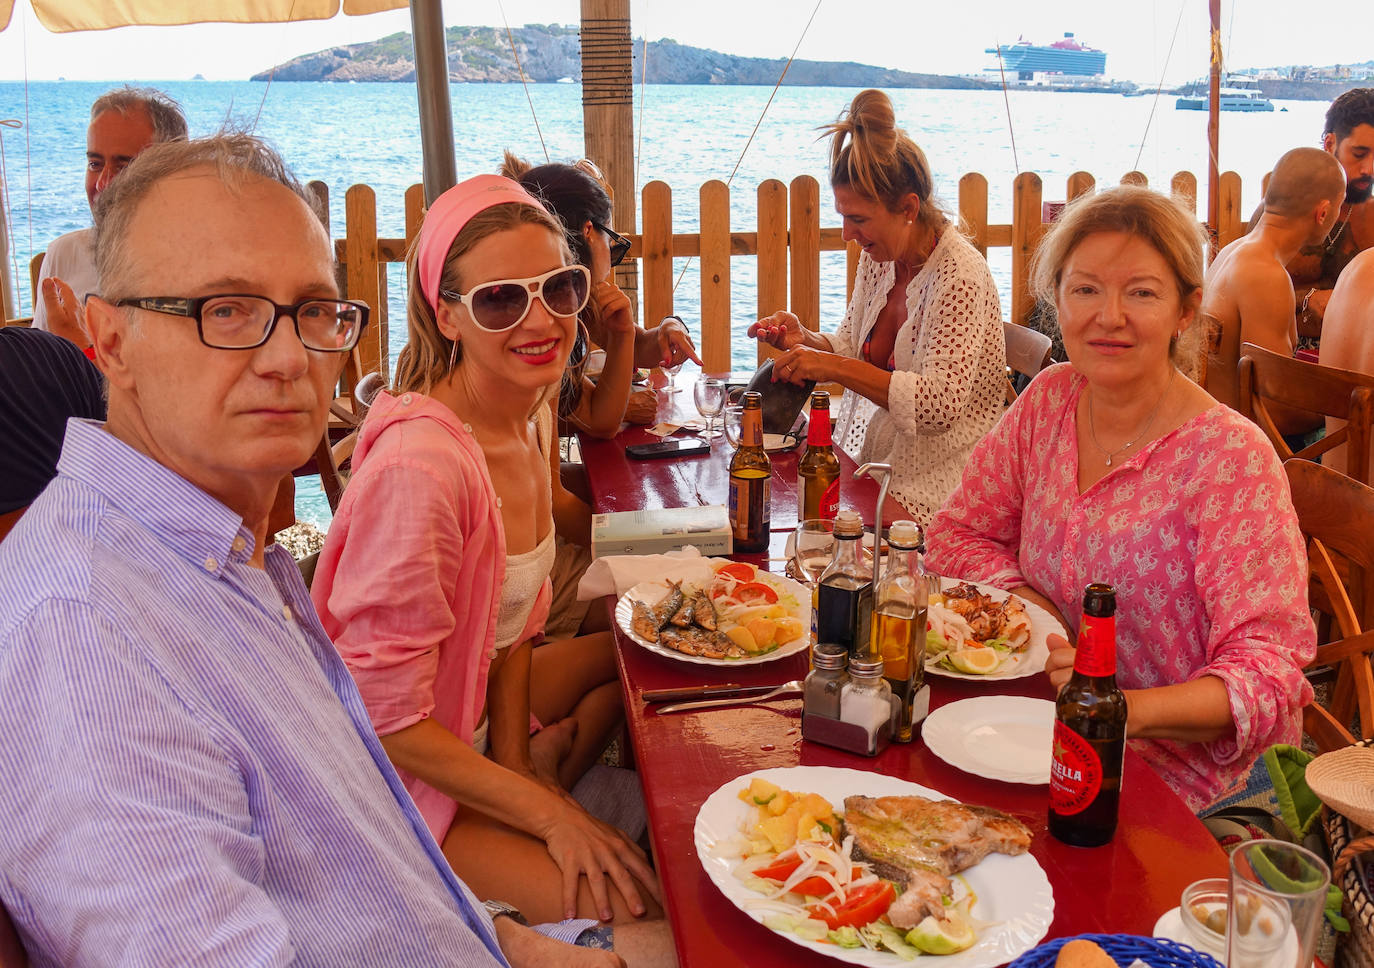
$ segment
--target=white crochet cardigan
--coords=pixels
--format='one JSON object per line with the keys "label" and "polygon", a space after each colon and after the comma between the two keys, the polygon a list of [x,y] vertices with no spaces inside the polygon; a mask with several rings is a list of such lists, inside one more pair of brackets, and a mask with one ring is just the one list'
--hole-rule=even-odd
{"label": "white crochet cardigan", "polygon": [[[926,525],[958,483],[971,449],[993,426],[1004,410],[1005,339],[998,295],[986,261],[956,228],[948,227],[924,266],[907,286],[907,319],[896,335],[888,410],[847,389],[839,409],[837,442],[856,462],[881,461],[893,465],[889,493],[904,505],[921,525]],[[835,352],[856,358],[895,282],[895,265],[875,262],[865,253],[860,256],[854,291],[842,323],[829,338]]]}

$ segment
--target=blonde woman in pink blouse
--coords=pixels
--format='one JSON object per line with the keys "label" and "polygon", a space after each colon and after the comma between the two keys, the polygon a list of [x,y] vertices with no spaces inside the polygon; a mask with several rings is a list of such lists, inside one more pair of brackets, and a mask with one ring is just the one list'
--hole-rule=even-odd
{"label": "blonde woman in pink blouse", "polygon": [[[1299,742],[1301,710],[1313,694],[1301,671],[1315,653],[1315,631],[1306,603],[1306,557],[1284,474],[1272,446],[1255,425],[1215,401],[1186,375],[1200,345],[1193,329],[1200,303],[1205,239],[1193,217],[1166,197],[1140,188],[1122,186],[1072,204],[1041,244],[1033,276],[1038,295],[1054,304],[1070,362],[1042,372],[972,455],[959,486],[932,522],[929,561],[936,571],[1009,589],[1052,610],[1073,630],[1080,620],[1082,589],[1092,581],[1110,582],[1117,590],[1118,681],[1128,698],[1128,738],[1193,809],[1200,811],[1241,784],[1258,755],[1270,744]],[[1068,680],[1075,650],[1060,639],[1045,666],[1056,689]]]}
{"label": "blonde woman in pink blouse", "polygon": [[[548,614],[554,531],[549,470],[553,440],[548,402],[558,389],[590,285],[586,269],[573,263],[560,224],[516,182],[489,174],[470,179],[443,194],[429,210],[410,264],[409,341],[399,357],[393,392],[378,396],[361,431],[352,478],[329,532],[311,590],[321,620],[353,675],[380,738],[447,859],[479,897],[512,903],[532,921],[554,922],[567,917],[625,920],[660,913],[658,883],[642,851],[621,832],[591,817],[564,791],[605,745],[622,714],[609,632],[534,647]],[[550,727],[530,737],[531,714]]]}

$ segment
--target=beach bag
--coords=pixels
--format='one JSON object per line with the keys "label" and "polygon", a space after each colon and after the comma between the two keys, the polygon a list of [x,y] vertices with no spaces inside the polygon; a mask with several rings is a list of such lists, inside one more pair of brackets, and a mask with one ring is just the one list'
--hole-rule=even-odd
{"label": "beach bag", "polygon": [[1324,802],[1323,827],[1331,852],[1333,884],[1342,892],[1342,912],[1350,926],[1349,932],[1342,935],[1335,956],[1335,968],[1374,968],[1374,894],[1370,891],[1374,878],[1374,741],[1367,741],[1324,754],[1310,764],[1307,774],[1310,786]]}

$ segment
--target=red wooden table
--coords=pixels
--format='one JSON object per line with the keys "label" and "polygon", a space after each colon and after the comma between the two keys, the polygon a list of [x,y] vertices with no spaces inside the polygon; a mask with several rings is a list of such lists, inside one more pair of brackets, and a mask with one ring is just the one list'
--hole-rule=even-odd
{"label": "red wooden table", "polygon": [[[1182,889],[1197,878],[1226,875],[1226,856],[1194,815],[1136,754],[1127,752],[1119,831],[1109,846],[1092,849],[1068,847],[1046,833],[1047,787],[997,782],[968,774],[940,760],[919,741],[893,745],[878,758],[861,757],[800,740],[800,698],[661,716],[641,699],[643,690],[713,683],[775,684],[806,675],[804,654],[760,665],[723,667],[688,664],[651,653],[617,632],[619,663],[630,735],[647,802],[652,843],[682,966],[834,965],[835,961],[782,939],[737,909],[705,876],[692,840],[699,805],[720,786],[754,770],[802,765],[837,766],[889,774],[936,789],[955,799],[992,806],[1016,816],[1033,830],[1032,853],[1046,872],[1055,894],[1055,915],[1048,937],[1094,932],[1150,935],[1158,916],[1178,904]],[[624,458],[623,445],[651,437],[632,429],[615,441],[583,441],[583,451],[598,512],[724,502],[726,493],[728,446],[719,440],[709,456],[640,462]],[[931,677],[933,709],[950,701],[992,693],[1053,698],[1046,675],[982,683]],[[796,523],[796,454],[774,455],[772,558],[781,559],[786,535]],[[842,456],[842,504],[857,508],[869,522],[877,488],[869,481],[852,481],[853,462]]]}

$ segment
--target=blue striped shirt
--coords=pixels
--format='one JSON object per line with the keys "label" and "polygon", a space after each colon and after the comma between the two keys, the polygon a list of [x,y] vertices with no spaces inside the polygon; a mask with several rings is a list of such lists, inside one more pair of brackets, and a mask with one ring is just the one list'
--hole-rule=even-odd
{"label": "blue striped shirt", "polygon": [[254,538],[237,515],[176,474],[89,423],[72,420],[54,479],[0,549],[0,895],[37,965],[181,965],[504,966],[489,916],[452,873],[378,743],[354,684],[322,629],[290,554],[267,548],[265,571],[248,565]]}

